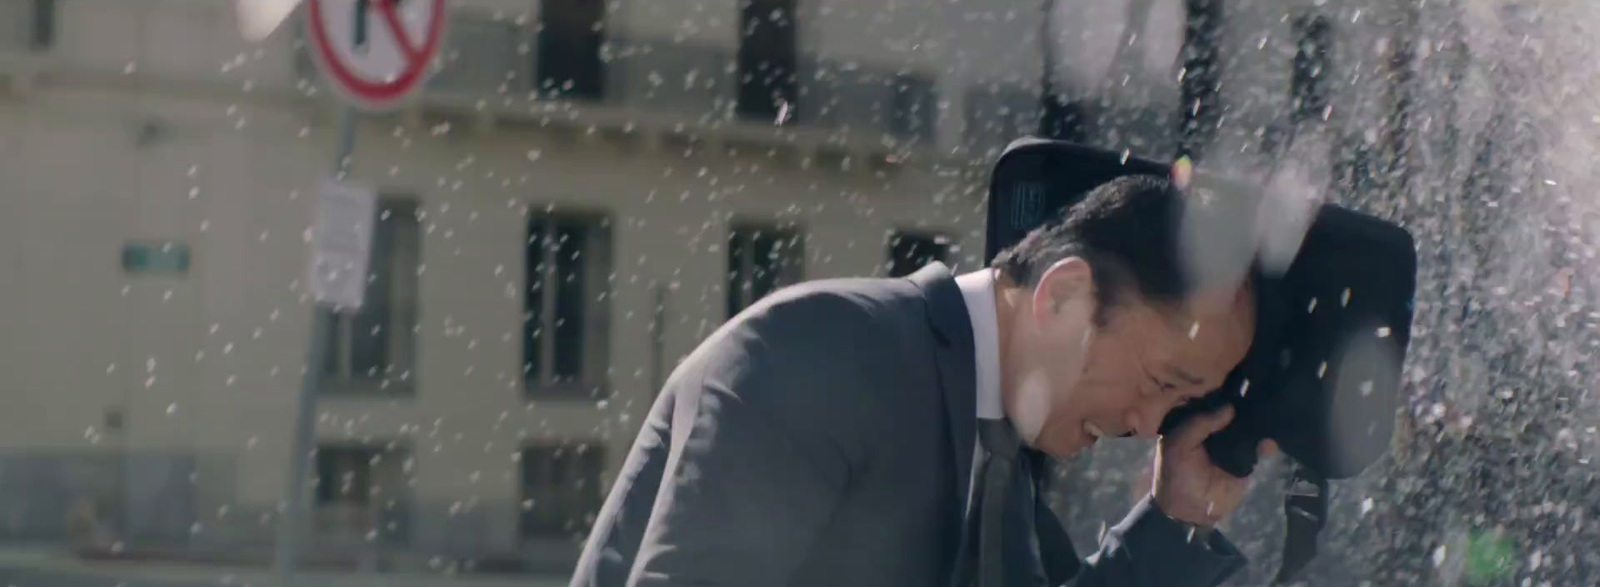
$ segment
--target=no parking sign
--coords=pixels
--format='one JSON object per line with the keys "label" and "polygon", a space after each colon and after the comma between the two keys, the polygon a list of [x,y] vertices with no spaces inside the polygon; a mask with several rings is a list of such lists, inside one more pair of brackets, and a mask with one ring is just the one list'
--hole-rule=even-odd
{"label": "no parking sign", "polygon": [[353,105],[368,111],[380,111],[392,108],[421,88],[431,72],[431,63],[442,46],[448,13],[445,0],[306,0],[305,27],[316,62],[339,94]]}

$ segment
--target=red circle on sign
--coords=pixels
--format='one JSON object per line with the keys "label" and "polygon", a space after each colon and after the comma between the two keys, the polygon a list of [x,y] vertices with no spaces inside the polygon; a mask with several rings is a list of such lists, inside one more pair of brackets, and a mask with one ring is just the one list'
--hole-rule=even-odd
{"label": "red circle on sign", "polygon": [[[327,0],[309,0],[307,4],[309,27],[316,57],[336,86],[367,108],[377,109],[387,107],[402,99],[420,84],[433,57],[441,44],[446,16],[445,0],[432,0],[433,10],[422,45],[414,47],[399,19],[395,0],[371,0],[370,10],[377,12],[382,20],[382,25],[388,27],[398,43],[406,63],[401,72],[393,80],[375,82],[364,79],[338,58],[323,18],[323,3]],[[337,0],[347,3],[355,0]]]}

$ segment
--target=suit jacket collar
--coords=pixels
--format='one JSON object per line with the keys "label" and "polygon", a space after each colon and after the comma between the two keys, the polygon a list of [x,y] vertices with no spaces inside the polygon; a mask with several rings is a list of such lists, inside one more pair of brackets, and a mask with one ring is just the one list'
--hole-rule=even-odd
{"label": "suit jacket collar", "polygon": [[923,291],[929,324],[937,345],[935,361],[938,371],[949,426],[951,447],[955,461],[953,482],[959,498],[952,513],[959,520],[965,516],[965,505],[969,489],[976,434],[976,374],[974,342],[971,322],[964,299],[951,272],[943,263],[934,262],[907,277]]}

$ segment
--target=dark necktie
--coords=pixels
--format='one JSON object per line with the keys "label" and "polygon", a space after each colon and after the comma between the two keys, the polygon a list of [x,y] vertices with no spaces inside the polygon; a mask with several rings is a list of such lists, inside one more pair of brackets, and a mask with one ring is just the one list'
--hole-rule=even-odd
{"label": "dark necktie", "polygon": [[1006,420],[979,420],[978,433],[985,457],[980,472],[981,493],[974,495],[979,508],[977,587],[1006,587],[1005,540],[1006,505],[1012,493],[1012,484],[1016,478],[1017,458],[1021,443],[1013,427]]}
{"label": "dark necktie", "polygon": [[954,584],[958,587],[1015,587],[1019,585],[1059,585],[1076,576],[1079,563],[1067,535],[1045,501],[1036,476],[1043,474],[1044,454],[1024,447],[1011,424],[1004,420],[978,420],[980,450],[977,473],[972,487],[971,512],[966,521]]}

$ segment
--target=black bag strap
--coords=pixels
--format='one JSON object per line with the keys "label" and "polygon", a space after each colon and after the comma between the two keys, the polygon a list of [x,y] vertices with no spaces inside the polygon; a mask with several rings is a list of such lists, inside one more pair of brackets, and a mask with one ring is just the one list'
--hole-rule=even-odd
{"label": "black bag strap", "polygon": [[1031,449],[1023,449],[1023,458],[1029,460],[1034,479],[1035,493],[1034,521],[1042,565],[1050,585],[1067,585],[1079,573],[1081,564],[1068,534],[1046,499],[1050,488],[1049,480],[1052,471],[1051,462],[1044,453]]}
{"label": "black bag strap", "polygon": [[1067,533],[1041,496],[1035,508],[1035,517],[1036,533],[1040,548],[1042,565],[1050,585],[1066,585],[1078,574],[1081,565]]}
{"label": "black bag strap", "polygon": [[1284,496],[1285,530],[1284,548],[1280,569],[1272,585],[1286,585],[1296,575],[1304,569],[1316,555],[1319,536],[1326,523],[1328,510],[1328,480],[1320,474],[1297,464],[1291,477]]}

